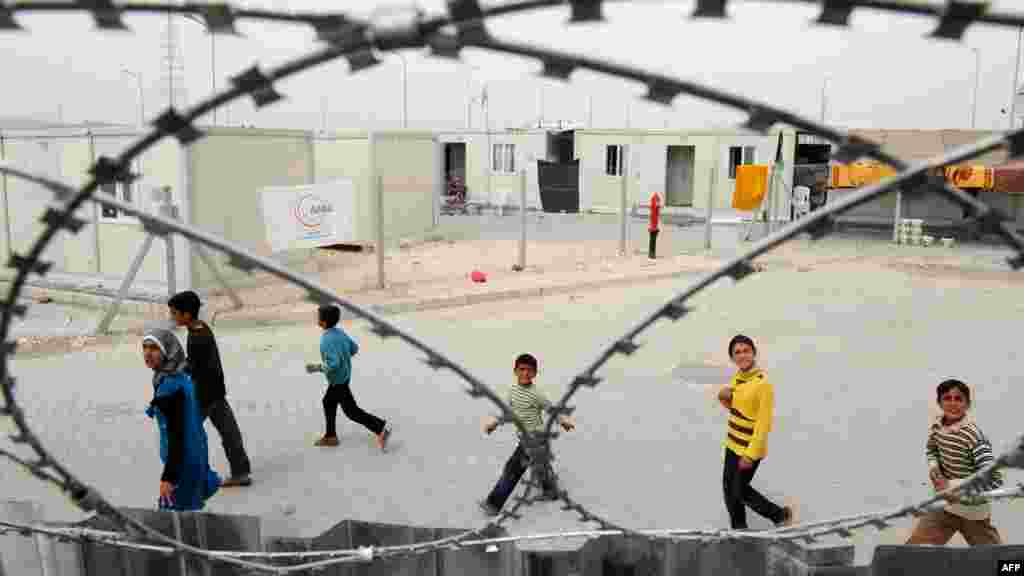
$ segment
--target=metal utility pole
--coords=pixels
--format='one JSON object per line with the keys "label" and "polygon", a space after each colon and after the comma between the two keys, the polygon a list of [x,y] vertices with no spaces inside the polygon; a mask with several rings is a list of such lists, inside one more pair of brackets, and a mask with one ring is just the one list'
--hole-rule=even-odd
{"label": "metal utility pole", "polygon": [[[207,26],[205,20],[198,16],[193,14],[187,14],[183,17],[201,25],[210,37],[210,58],[211,80],[211,94],[216,94],[216,68],[215,45],[215,39],[216,35],[211,32]],[[212,120],[214,126],[217,126],[217,108],[214,108],[212,112],[213,113]]]}
{"label": "metal utility pole", "polygon": [[972,101],[971,124],[971,129],[976,129],[976,118],[978,99],[978,91],[980,79],[980,51],[976,48],[971,48],[975,55],[975,79]]}
{"label": "metal utility pole", "polygon": [[1019,77],[1021,61],[1021,51],[1022,37],[1024,37],[1024,27],[1021,27],[1018,32],[1018,38],[1016,46],[1015,63],[1015,69],[1012,86],[1010,110],[1009,127],[1012,130],[1017,127],[1016,116],[1016,103],[1019,87]]}

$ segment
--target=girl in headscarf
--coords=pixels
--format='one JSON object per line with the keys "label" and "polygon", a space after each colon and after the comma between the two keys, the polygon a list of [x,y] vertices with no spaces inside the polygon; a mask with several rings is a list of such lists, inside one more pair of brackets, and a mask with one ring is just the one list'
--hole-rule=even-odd
{"label": "girl in headscarf", "polygon": [[153,382],[154,396],[145,414],[157,421],[160,437],[160,457],[164,465],[159,491],[159,508],[164,510],[191,511],[202,510],[207,499],[217,491],[222,479],[209,467],[207,438],[200,416],[192,382],[185,370],[186,358],[180,342],[172,332],[161,328],[147,330],[142,342],[144,360],[147,366],[154,371]]}

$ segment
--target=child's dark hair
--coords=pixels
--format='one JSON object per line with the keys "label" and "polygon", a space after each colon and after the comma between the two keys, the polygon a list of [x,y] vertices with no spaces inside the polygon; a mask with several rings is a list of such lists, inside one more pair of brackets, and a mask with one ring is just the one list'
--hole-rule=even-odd
{"label": "child's dark hair", "polygon": [[319,307],[318,312],[319,320],[325,323],[327,328],[333,328],[340,322],[340,308],[335,305],[324,305]]}
{"label": "child's dark hair", "polygon": [[959,390],[964,397],[967,406],[969,407],[971,403],[971,399],[969,387],[962,381],[954,379],[949,379],[942,382],[937,386],[936,393],[937,402],[941,404],[942,396],[952,389],[955,388]]}
{"label": "child's dark hair", "polygon": [[198,315],[201,304],[199,296],[194,291],[184,291],[176,294],[169,299],[167,303],[168,307],[183,313],[189,313],[194,320]]}
{"label": "child's dark hair", "polygon": [[528,366],[536,370],[538,369],[538,361],[533,355],[529,354],[520,354],[515,360],[514,369],[518,369],[519,366],[524,365]]}
{"label": "child's dark hair", "polygon": [[734,349],[737,344],[748,344],[756,356],[757,350],[753,340],[749,337],[741,334],[738,334],[731,339],[728,346],[728,353],[731,359]]}

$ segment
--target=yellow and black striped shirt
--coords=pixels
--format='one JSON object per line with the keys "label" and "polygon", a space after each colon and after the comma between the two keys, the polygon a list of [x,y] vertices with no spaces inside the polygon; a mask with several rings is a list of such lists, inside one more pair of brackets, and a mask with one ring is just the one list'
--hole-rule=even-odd
{"label": "yellow and black striped shirt", "polygon": [[774,400],[773,387],[767,380],[762,369],[755,369],[748,372],[738,372],[732,379],[729,385],[732,390],[732,399],[726,437],[724,443],[725,447],[740,456],[755,460],[764,458],[767,453],[767,436],[772,427]]}

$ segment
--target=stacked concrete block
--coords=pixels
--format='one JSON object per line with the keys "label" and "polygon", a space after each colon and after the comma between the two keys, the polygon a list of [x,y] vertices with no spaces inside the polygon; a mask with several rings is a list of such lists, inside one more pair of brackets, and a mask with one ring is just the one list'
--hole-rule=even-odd
{"label": "stacked concrete block", "polygon": [[[179,533],[181,541],[193,546],[217,550],[244,551],[261,551],[260,518],[251,516],[198,513],[179,513],[142,509],[121,509],[122,513],[147,525],[163,535],[175,538]],[[158,552],[137,551],[100,544],[86,543],[82,547],[85,570],[84,576],[208,576],[212,574],[230,576],[241,576],[245,571],[222,563],[215,564],[215,568],[195,558],[170,555]],[[78,526],[103,530],[120,530],[111,521],[101,517],[94,517]],[[146,542],[153,544],[163,544],[155,539]]]}
{"label": "stacked concrete block", "polygon": [[[960,548],[928,546],[880,545],[875,550],[872,562],[872,576],[901,576],[905,574],[925,574],[929,576],[1000,575],[999,560],[1013,560],[1024,564],[1024,545],[1012,545],[994,546],[988,545]],[[1004,571],[1001,573],[1009,576],[1014,572]]]}

